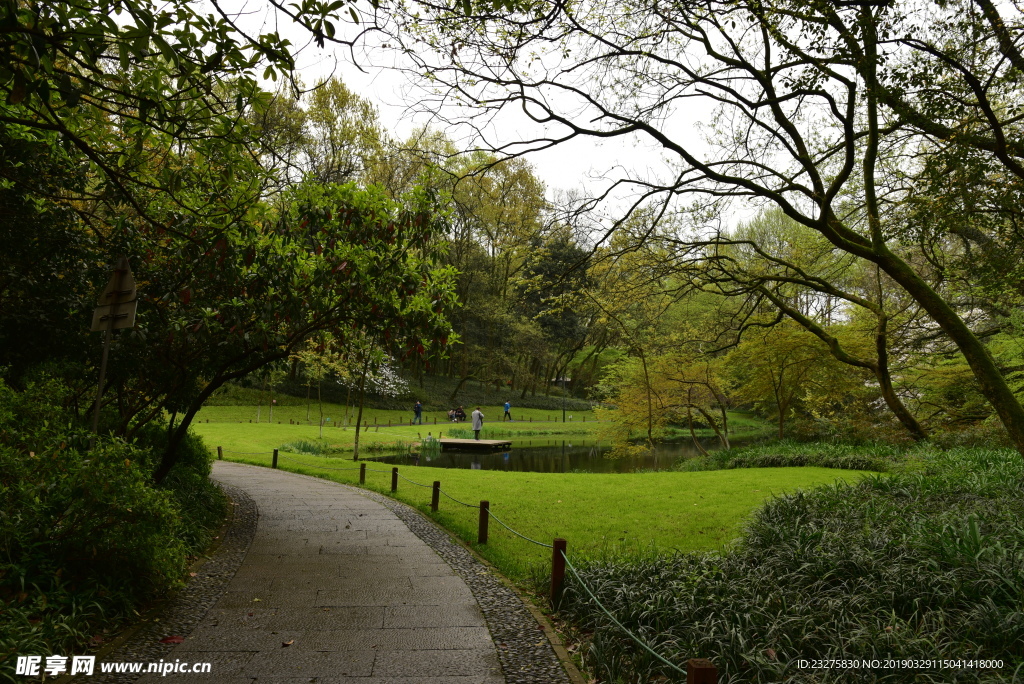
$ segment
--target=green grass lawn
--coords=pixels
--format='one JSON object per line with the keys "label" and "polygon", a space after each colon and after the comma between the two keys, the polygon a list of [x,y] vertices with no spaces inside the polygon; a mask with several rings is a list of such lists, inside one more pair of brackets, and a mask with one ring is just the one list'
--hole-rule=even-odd
{"label": "green grass lawn", "polygon": [[[591,557],[648,553],[654,550],[699,550],[720,548],[738,538],[750,513],[775,494],[814,487],[840,480],[855,481],[865,473],[818,468],[781,468],[694,472],[666,472],[623,474],[560,474],[470,470],[401,466],[401,476],[428,486],[436,479],[451,497],[473,504],[488,499],[493,514],[520,533],[549,545],[554,537],[565,537],[571,557]],[[509,577],[521,582],[543,576],[551,551],[519,539],[492,520],[488,545],[476,546],[478,511],[442,497],[439,513],[429,514],[430,490],[400,479],[397,498],[420,509],[468,542]],[[212,423],[195,426],[211,448],[222,445],[227,459],[269,467],[272,450],[287,442],[316,437],[315,427],[288,425],[237,425]],[[325,458],[281,452],[279,468],[348,483],[358,483],[358,464],[347,458]],[[390,467],[368,461],[366,487],[381,492],[390,493]],[[404,439],[412,442],[419,427],[367,432],[367,440]],[[328,427],[324,436],[352,433]]]}
{"label": "green grass lawn", "polygon": [[[210,423],[200,422],[194,423],[193,427],[211,447],[222,446],[227,450],[240,452],[269,451],[297,441],[319,442],[320,430],[318,425],[300,424],[278,423],[275,410],[275,423],[218,422],[212,418]],[[592,421],[587,422],[559,423],[485,423],[481,438],[525,439],[540,436],[570,435],[576,437],[591,437],[596,440],[600,424]],[[400,448],[419,441],[422,437],[444,435],[454,428],[472,433],[470,425],[465,423],[456,425],[450,423],[409,426],[408,424],[387,426],[385,417],[385,423],[374,425],[371,421],[367,430],[361,430],[360,441],[362,446],[372,448],[378,445],[393,445]],[[355,427],[335,427],[333,421],[323,427],[323,442],[333,450],[351,450],[354,444]],[[237,407],[212,407],[202,412],[214,409],[229,409]]]}
{"label": "green grass lawn", "polygon": [[[316,426],[320,419],[319,407],[314,399],[308,411],[305,404],[295,404],[296,397],[287,397],[288,404],[274,406],[272,422],[269,407],[264,404],[259,411],[260,423],[289,425],[289,421]],[[196,416],[196,422],[228,422],[257,424],[257,406],[205,406]],[[408,424],[413,418],[411,404],[408,410],[363,409],[363,422],[369,425]],[[561,423],[562,417],[561,411],[537,409],[521,409],[513,406],[511,414],[516,422],[512,423],[505,422],[506,426],[534,423]],[[329,425],[343,424],[346,416],[345,405],[324,402],[323,416],[331,419]],[[486,425],[492,426],[501,422],[504,413],[502,406],[481,406]],[[574,424],[595,421],[594,413],[590,411],[566,411],[566,421]],[[424,424],[450,425],[446,412],[434,411],[423,411]],[[354,408],[348,407],[348,425],[354,424],[357,412]],[[466,405],[464,409],[467,415],[467,422],[474,407]]]}

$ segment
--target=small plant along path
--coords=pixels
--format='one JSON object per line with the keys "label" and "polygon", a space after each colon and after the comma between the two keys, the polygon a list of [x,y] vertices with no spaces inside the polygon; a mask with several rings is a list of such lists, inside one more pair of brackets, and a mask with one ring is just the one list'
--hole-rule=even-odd
{"label": "small plant along path", "polygon": [[467,582],[392,510],[346,486],[274,470],[217,462],[213,478],[246,491],[259,507],[258,528],[244,561],[223,594],[201,622],[164,660],[213,663],[214,675],[219,682],[286,681],[359,682],[364,684],[505,683],[498,651],[477,601]]}

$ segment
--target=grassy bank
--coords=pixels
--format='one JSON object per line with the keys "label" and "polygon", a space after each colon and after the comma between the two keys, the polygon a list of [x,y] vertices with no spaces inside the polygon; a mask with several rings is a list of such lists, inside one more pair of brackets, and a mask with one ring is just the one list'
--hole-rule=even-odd
{"label": "grassy bank", "polygon": [[[308,411],[305,403],[291,403],[274,406],[272,419],[269,406],[264,405],[259,409],[254,405],[205,406],[195,417],[198,422],[225,422],[286,425],[293,423],[317,426],[320,420],[320,410],[315,400]],[[371,409],[364,408],[363,422],[369,425],[408,425],[413,418],[412,402],[407,410]],[[516,423],[505,422],[506,426],[534,423],[562,424],[562,411],[538,409],[521,409],[513,406],[512,414]],[[355,425],[357,409],[339,404],[324,402],[323,415],[331,427],[339,425]],[[451,425],[447,416],[447,410],[434,410],[424,409],[423,424],[442,426]],[[503,412],[502,406],[484,405],[480,407],[485,416],[485,425],[491,427],[502,422]],[[594,411],[585,410],[566,413],[567,423],[595,422]],[[466,428],[473,405],[466,405],[467,422],[460,425]]]}
{"label": "grassy bank", "polygon": [[[326,452],[351,452],[354,445],[355,428],[333,427],[333,423],[326,425],[321,433],[318,425],[278,423],[247,423],[210,421],[195,424],[194,429],[211,447],[222,446],[231,452],[269,452],[276,448],[287,450],[287,445],[305,441],[321,444]],[[426,424],[422,426],[371,424],[359,434],[361,447],[370,450],[388,448],[404,449],[427,435],[473,436],[469,424]],[[594,422],[544,423],[518,421],[514,423],[486,423],[480,438],[525,439],[537,437],[570,435],[578,437],[597,439],[600,424]]]}
{"label": "grassy bank", "polygon": [[819,467],[887,472],[897,468],[904,468],[926,456],[934,447],[925,443],[910,448],[884,444],[865,444],[855,445],[826,442],[799,442],[791,440],[782,440],[742,446],[726,451],[713,451],[707,456],[681,461],[675,468],[684,471],[698,471],[742,468],[795,467],[813,466]]}
{"label": "grassy bank", "polygon": [[[540,393],[523,396],[521,390],[468,380],[460,385],[459,378],[425,376],[420,383],[413,381],[405,392],[395,397],[377,396],[367,392],[363,406],[371,409],[404,411],[418,400],[430,411],[446,411],[454,406],[501,405],[508,400],[516,407],[528,407],[534,409],[560,412],[564,405],[571,412],[589,410],[594,402],[568,395],[563,399],[560,386],[551,387],[546,395],[542,387]],[[265,404],[269,394],[259,385],[230,383],[221,389],[208,401],[208,405],[229,405],[254,406],[262,399]],[[286,379],[275,386],[274,397],[282,405],[305,405],[307,395],[316,403],[317,389],[315,385],[308,388],[301,380],[291,381]],[[355,393],[331,382],[325,382],[320,391],[325,401],[341,404],[354,402]]]}
{"label": "grassy bank", "polygon": [[[772,499],[754,515],[739,546],[723,554],[691,553],[653,554],[645,559],[613,559],[581,566],[582,578],[617,619],[675,664],[696,656],[712,658],[729,682],[1019,682],[1024,674],[1024,499],[1024,462],[1013,450],[959,449],[946,452],[921,446],[892,476],[864,478],[852,485],[838,485]],[[605,682],[685,681],[685,676],[663,665],[622,635],[578,584],[566,596],[565,614],[591,645],[582,651],[592,673]],[[825,669],[800,668],[799,659],[888,659],[923,662],[914,666]],[[999,667],[937,665],[941,659],[994,660]]]}

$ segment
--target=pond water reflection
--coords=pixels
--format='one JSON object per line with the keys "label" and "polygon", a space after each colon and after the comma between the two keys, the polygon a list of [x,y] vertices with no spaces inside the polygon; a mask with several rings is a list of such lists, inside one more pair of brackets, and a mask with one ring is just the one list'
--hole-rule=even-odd
{"label": "pond water reflection", "polygon": [[[433,455],[408,454],[382,455],[361,459],[394,465],[414,465],[449,468],[538,472],[577,472],[620,473],[641,470],[667,470],[679,459],[697,457],[699,453],[690,438],[658,444],[652,453],[632,458],[606,458],[610,449],[609,444],[590,440],[518,440],[513,442],[511,448],[489,452],[475,451],[445,451]],[[708,439],[701,442],[709,450],[719,447],[718,439]]]}

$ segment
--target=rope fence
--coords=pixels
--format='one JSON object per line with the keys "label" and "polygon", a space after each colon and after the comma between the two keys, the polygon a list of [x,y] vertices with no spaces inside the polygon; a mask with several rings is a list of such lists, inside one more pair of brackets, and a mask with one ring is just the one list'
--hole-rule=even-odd
{"label": "rope fence", "polygon": [[[563,595],[566,568],[570,572],[579,586],[614,626],[645,651],[672,670],[686,676],[686,684],[716,684],[718,680],[717,669],[710,660],[699,658],[689,659],[685,670],[659,654],[644,641],[618,621],[612,613],[597,597],[584,580],[566,553],[567,540],[555,538],[552,544],[537,541],[517,531],[491,512],[489,502],[483,499],[478,506],[462,501],[441,489],[439,480],[430,485],[417,482],[400,474],[398,467],[393,467],[390,471],[366,467],[366,462],[361,463],[359,468],[343,468],[307,463],[284,455],[285,460],[310,468],[341,471],[360,470],[360,484],[365,484],[365,472],[391,473],[391,491],[396,493],[399,479],[419,487],[432,489],[431,509],[437,512],[439,498],[441,494],[455,502],[467,507],[479,509],[478,544],[486,544],[488,537],[488,521],[492,518],[501,526],[517,537],[541,547],[552,549],[552,566],[550,596],[552,607],[557,609]],[[223,453],[246,455],[265,455],[267,452],[241,452],[225,450],[218,446],[218,458],[223,459]],[[276,468],[279,456],[278,449],[273,449],[271,468]]]}

